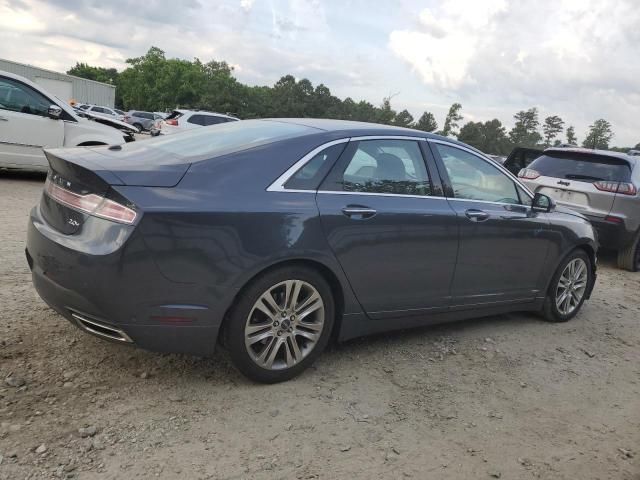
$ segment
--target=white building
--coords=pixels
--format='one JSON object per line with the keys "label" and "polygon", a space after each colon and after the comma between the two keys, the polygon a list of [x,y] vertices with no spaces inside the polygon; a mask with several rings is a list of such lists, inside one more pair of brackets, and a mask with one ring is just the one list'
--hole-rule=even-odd
{"label": "white building", "polygon": [[115,86],[109,84],[81,78],[36,67],[7,60],[0,59],[0,70],[10,72],[24,77],[40,85],[45,89],[64,101],[76,100],[76,102],[94,104],[103,106],[114,107],[115,97]]}

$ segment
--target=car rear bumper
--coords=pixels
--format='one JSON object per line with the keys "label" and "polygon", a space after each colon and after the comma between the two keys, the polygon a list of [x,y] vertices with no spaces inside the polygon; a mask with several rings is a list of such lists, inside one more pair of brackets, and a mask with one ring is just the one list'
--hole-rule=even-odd
{"label": "car rear bumper", "polygon": [[32,274],[33,285],[41,298],[53,309],[83,331],[114,342],[138,346],[148,350],[170,353],[182,353],[206,356],[213,353],[224,311],[199,300],[206,298],[205,290],[191,284],[178,284],[163,277],[146,251],[143,240],[133,235],[121,250],[107,255],[92,255],[69,249],[50,238],[36,206],[32,211],[28,229],[26,255]]}
{"label": "car rear bumper", "polygon": [[624,223],[615,223],[607,221],[600,217],[596,217],[585,215],[590,221],[598,234],[598,242],[601,248],[615,250],[626,247],[629,243],[633,241],[634,236],[634,232],[627,229]]}

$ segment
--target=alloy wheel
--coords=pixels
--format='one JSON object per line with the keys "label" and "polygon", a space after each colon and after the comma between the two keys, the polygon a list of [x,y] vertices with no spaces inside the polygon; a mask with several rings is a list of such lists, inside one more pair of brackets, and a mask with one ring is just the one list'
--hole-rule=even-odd
{"label": "alloy wheel", "polygon": [[245,326],[245,345],[251,359],[260,367],[270,370],[280,370],[289,368],[297,364],[314,349],[321,336],[325,321],[325,311],[323,299],[315,287],[303,280],[287,280],[271,286],[256,300],[247,318]]}
{"label": "alloy wheel", "polygon": [[565,267],[558,281],[556,289],[556,306],[561,315],[569,315],[576,309],[582,300],[586,291],[588,279],[588,269],[585,261],[581,258],[573,258]]}

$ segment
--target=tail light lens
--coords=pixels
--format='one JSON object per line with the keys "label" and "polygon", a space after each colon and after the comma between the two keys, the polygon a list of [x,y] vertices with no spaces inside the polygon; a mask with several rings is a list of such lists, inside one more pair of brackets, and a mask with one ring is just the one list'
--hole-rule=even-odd
{"label": "tail light lens", "polygon": [[174,126],[178,126],[178,120],[176,119],[168,119],[164,121],[166,122],[166,124]]}
{"label": "tail light lens", "polygon": [[54,184],[47,178],[44,189],[45,193],[55,201],[68,207],[87,214],[120,223],[129,224],[133,223],[137,215],[134,210],[119,203],[96,194],[89,194],[81,195]]}
{"label": "tail light lens", "polygon": [[518,176],[519,178],[530,179],[532,180],[537,178],[540,177],[540,173],[537,171],[532,169],[524,168],[519,171]]}
{"label": "tail light lens", "polygon": [[594,186],[599,190],[613,193],[617,193],[625,195],[635,195],[637,191],[636,187],[630,183],[619,182],[609,181],[598,181],[594,182]]}

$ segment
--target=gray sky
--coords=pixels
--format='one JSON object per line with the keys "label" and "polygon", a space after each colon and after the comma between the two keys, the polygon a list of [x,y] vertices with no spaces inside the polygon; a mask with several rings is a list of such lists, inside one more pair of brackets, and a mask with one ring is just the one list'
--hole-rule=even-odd
{"label": "gray sky", "polygon": [[78,61],[100,66],[124,68],[126,58],[143,55],[152,44],[162,49],[171,57],[225,60],[234,66],[237,79],[250,84],[271,85],[284,74],[309,78],[313,84],[324,83],[337,95],[379,104],[384,96],[395,94],[391,104],[398,110],[406,108],[417,118],[425,109],[433,112],[441,126],[450,103],[462,102],[464,121],[498,118],[510,128],[514,112],[537,105],[543,117],[556,114],[575,127],[581,142],[590,123],[601,117],[611,121],[615,132],[614,145],[632,146],[640,142],[640,61],[640,10],[636,0],[444,0],[440,1],[306,0],[108,0],[0,0],[0,57],[64,72]]}

